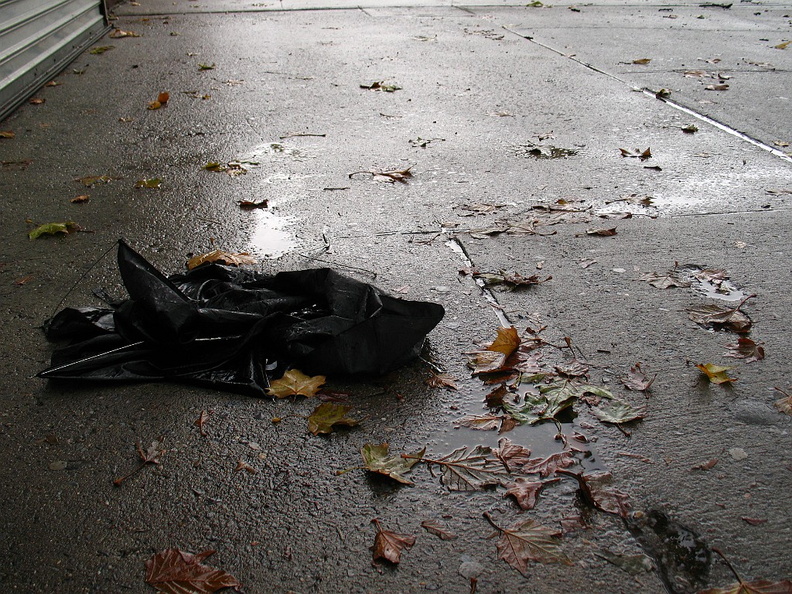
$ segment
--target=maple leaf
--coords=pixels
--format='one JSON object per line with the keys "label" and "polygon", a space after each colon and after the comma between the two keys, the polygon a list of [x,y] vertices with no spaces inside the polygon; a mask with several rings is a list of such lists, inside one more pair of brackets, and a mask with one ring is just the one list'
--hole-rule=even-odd
{"label": "maple leaf", "polygon": [[425,380],[425,384],[434,388],[440,388],[445,387],[454,390],[458,390],[459,388],[453,376],[447,373],[435,373],[433,372],[431,376]]}
{"label": "maple leaf", "polygon": [[363,459],[365,469],[369,471],[387,476],[403,484],[411,485],[414,484],[403,476],[403,475],[411,470],[414,465],[421,461],[425,452],[425,448],[413,454],[394,456],[389,455],[389,443],[383,443],[379,445],[365,444],[361,449],[361,455]]}
{"label": "maple leaf", "polygon": [[720,556],[727,565],[737,580],[737,583],[731,585],[726,588],[713,588],[701,591],[697,594],[788,594],[792,593],[792,581],[786,580],[775,582],[762,579],[750,582],[745,582],[731,563],[718,548],[711,549]]}
{"label": "maple leaf", "polygon": [[470,451],[465,446],[458,448],[451,453],[439,459],[424,458],[424,462],[430,465],[437,465],[442,467],[441,482],[453,491],[477,490],[488,486],[500,484],[503,480],[507,473],[500,461],[494,457],[491,447],[478,445]]}
{"label": "maple leaf", "polygon": [[643,409],[637,409],[625,402],[618,400],[611,400],[605,405],[593,409],[593,413],[603,422],[614,424],[620,424],[642,419],[645,415]]}
{"label": "maple leaf", "polygon": [[660,274],[653,272],[641,275],[638,280],[644,281],[657,288],[663,289],[681,287],[690,287],[692,283],[680,279],[675,269],[664,274]]}
{"label": "maple leaf", "polygon": [[382,559],[394,564],[398,564],[401,559],[401,555],[404,549],[410,549],[415,543],[416,537],[412,535],[406,535],[400,534],[384,529],[377,518],[370,521],[375,524],[377,531],[373,548],[373,560],[376,561]]}
{"label": "maple leaf", "polygon": [[572,453],[568,451],[562,451],[550,455],[545,458],[537,458],[529,460],[520,471],[526,474],[538,474],[543,478],[548,476],[556,472],[560,469],[566,468],[575,464]]}
{"label": "maple leaf", "polygon": [[750,295],[733,308],[719,305],[707,305],[688,308],[687,311],[691,320],[698,324],[707,328],[721,329],[725,329],[740,333],[747,333],[750,329],[752,325],[752,320],[740,310],[747,300],[756,296]]}
{"label": "maple leaf", "polygon": [[315,376],[309,376],[296,369],[292,369],[285,372],[283,376],[279,379],[271,382],[270,386],[267,390],[267,394],[280,398],[300,395],[308,397],[312,397],[316,395],[320,388],[326,382],[326,376],[321,375]]}
{"label": "maple leaf", "polygon": [[498,352],[503,354],[506,357],[510,356],[519,346],[521,341],[517,331],[513,325],[509,327],[499,327],[497,330],[497,338],[485,349],[488,351]]}
{"label": "maple leaf", "polygon": [[443,525],[435,520],[426,520],[421,523],[421,527],[425,529],[430,533],[438,537],[442,540],[453,540],[459,537],[451,532]]}
{"label": "maple leaf", "polygon": [[512,443],[510,439],[506,438],[501,438],[498,442],[498,448],[493,451],[495,455],[503,464],[508,472],[513,472],[530,461],[530,455],[531,451],[523,446]]}
{"label": "maple leaf", "polygon": [[231,266],[238,266],[242,265],[255,264],[256,260],[247,253],[230,253],[219,250],[214,250],[205,254],[195,256],[189,259],[186,265],[189,271],[207,262],[214,262]]}
{"label": "maple leaf", "polygon": [[347,417],[346,414],[353,407],[330,402],[324,402],[315,408],[311,415],[308,418],[308,431],[315,435],[331,433],[334,426],[341,426],[352,427],[358,425],[360,421]]}
{"label": "maple leaf", "polygon": [[699,364],[695,366],[707,377],[710,382],[718,385],[737,381],[737,379],[729,377],[726,372],[732,369],[732,367],[716,365],[711,363]]}
{"label": "maple leaf", "polygon": [[33,240],[45,235],[69,234],[80,229],[80,226],[76,223],[72,221],[60,223],[50,223],[44,224],[29,232],[28,235],[29,239]]}
{"label": "maple leaf", "polygon": [[620,378],[621,381],[627,389],[635,391],[649,391],[657,376],[656,375],[650,379],[646,375],[641,367],[641,363],[637,362],[631,369],[626,378]]}
{"label": "maple leaf", "polygon": [[489,522],[501,535],[496,545],[500,558],[525,575],[527,571],[529,560],[544,563],[560,563],[566,565],[572,565],[572,563],[560,548],[560,533],[551,529],[544,527],[531,520],[524,520],[507,529],[502,528],[493,521],[489,513],[485,512],[484,516]]}
{"label": "maple leaf", "polygon": [[159,464],[161,456],[165,454],[166,450],[160,449],[161,445],[160,441],[153,441],[149,447],[144,451],[140,443],[136,443],[136,450],[141,460],[140,465],[131,472],[115,480],[114,485],[119,487],[127,480],[149,464]]}
{"label": "maple leaf", "polygon": [[205,559],[214,554],[215,550],[208,550],[198,554],[193,554],[174,548],[170,548],[158,553],[145,562],[146,570],[146,576],[145,581],[160,592],[167,594],[209,594],[224,588],[233,588],[238,591],[242,586],[240,582],[230,574],[224,571],[202,564]]}
{"label": "maple leaf", "polygon": [[513,496],[520,508],[524,510],[529,510],[535,508],[539,494],[546,484],[556,482],[560,479],[552,479],[545,481],[532,479],[525,477],[517,477],[514,483],[507,485],[507,490],[503,497]]}
{"label": "maple leaf", "polygon": [[745,337],[740,337],[737,342],[725,345],[731,350],[725,356],[736,358],[745,359],[746,364],[764,359],[764,349],[761,343],[757,343],[749,338]]}

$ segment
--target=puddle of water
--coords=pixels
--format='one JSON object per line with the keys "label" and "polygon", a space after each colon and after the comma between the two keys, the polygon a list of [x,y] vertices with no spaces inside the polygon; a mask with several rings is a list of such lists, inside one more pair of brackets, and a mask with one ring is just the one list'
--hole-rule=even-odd
{"label": "puddle of water", "polygon": [[717,271],[704,269],[696,265],[685,265],[681,270],[681,277],[685,280],[691,283],[692,287],[707,297],[722,300],[729,302],[738,302],[743,300],[749,295],[739,288],[726,276],[724,271]]}
{"label": "puddle of water", "polygon": [[287,218],[279,217],[268,210],[258,210],[254,212],[255,220],[250,235],[251,251],[260,257],[269,258],[277,258],[291,251],[297,244],[295,237],[287,229],[294,221]]}
{"label": "puddle of water", "polygon": [[248,168],[257,167],[264,161],[270,161],[274,158],[283,157],[288,157],[298,161],[302,160],[304,156],[303,152],[297,149],[289,147],[279,142],[263,143],[253,148],[234,161]]}

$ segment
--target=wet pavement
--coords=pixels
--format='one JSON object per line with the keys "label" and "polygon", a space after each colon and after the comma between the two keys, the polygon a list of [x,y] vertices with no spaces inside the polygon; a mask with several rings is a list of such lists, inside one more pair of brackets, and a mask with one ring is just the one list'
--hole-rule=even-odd
{"label": "wet pavement", "polygon": [[[146,592],[144,561],[165,548],[218,551],[208,562],[237,576],[247,592],[520,592],[690,592],[735,581],[711,548],[721,549],[745,579],[789,580],[791,420],[773,405],[790,386],[784,355],[788,346],[792,172],[788,85],[792,49],[775,49],[790,38],[792,4],[745,2],[726,8],[661,3],[481,7],[468,3],[415,2],[322,7],[316,3],[143,2],[117,7],[114,26],[142,36],[99,41],[113,50],[81,56],[39,96],[46,102],[21,108],[0,125],[16,138],[0,138],[0,190],[5,199],[0,266],[3,324],[1,451],[0,585],[8,592]],[[63,305],[96,305],[95,287],[122,295],[112,251],[121,236],[166,273],[182,271],[187,257],[217,248],[253,253],[264,273],[328,265],[401,297],[442,303],[447,315],[430,337],[427,359],[454,376],[459,390],[430,387],[431,367],[421,360],[381,378],[329,379],[330,389],[346,393],[361,426],[316,437],[305,429],[315,401],[257,399],[173,384],[54,384],[35,378],[52,352],[38,327]],[[519,426],[503,434],[460,427],[461,418],[488,412],[482,400],[493,388],[471,374],[465,354],[492,340],[503,321],[567,348],[540,348],[545,372],[581,359],[589,366],[585,381],[645,410],[645,417],[620,428],[600,421],[580,399],[558,421]],[[363,444],[388,442],[392,452],[417,452],[437,460],[460,447],[497,446],[502,436],[531,449],[534,457],[573,452],[573,472],[607,470],[637,513],[627,519],[587,507],[570,477],[546,486],[533,510],[521,511],[504,487],[452,491],[424,464],[415,465],[407,487],[359,469]],[[686,270],[723,269],[748,300],[743,309],[755,323],[749,337],[765,346],[766,359],[750,363],[724,356],[737,334],[704,329],[689,318],[686,308],[732,302],[697,285],[659,289],[640,277],[674,269],[676,262]],[[485,511],[503,528],[527,519],[563,532],[560,546],[572,565],[530,562],[524,576],[500,559]],[[376,517],[390,530],[418,536],[397,567],[372,562]],[[494,285],[486,295],[469,272],[536,275],[545,283],[512,291]],[[167,454],[118,488],[112,482],[136,467],[135,444],[160,440]],[[75,220],[82,232],[31,241],[26,235],[36,224]],[[648,394],[624,389],[620,381],[638,361],[654,381]],[[710,385],[695,364],[731,365],[734,384]],[[411,171],[408,183],[389,183],[358,171]],[[436,520],[459,538],[444,541],[420,527],[424,520]],[[203,169],[210,162],[244,166],[240,175]],[[269,201],[266,210],[240,210],[238,200]],[[402,87],[392,93],[361,88],[377,81]],[[146,109],[162,90],[171,94],[166,107]],[[159,188],[135,188],[136,181],[157,178]],[[609,228],[617,234],[592,237],[587,230]],[[210,414],[202,432],[194,423],[204,410]],[[256,471],[234,471],[241,459]],[[108,176],[90,187],[80,179]]]}

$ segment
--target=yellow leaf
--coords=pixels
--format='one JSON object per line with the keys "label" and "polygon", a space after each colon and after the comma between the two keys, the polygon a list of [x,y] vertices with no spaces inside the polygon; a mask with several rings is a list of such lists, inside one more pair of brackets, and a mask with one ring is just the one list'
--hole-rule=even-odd
{"label": "yellow leaf", "polygon": [[651,58],[640,58],[642,59],[637,59],[632,61],[633,64],[643,65],[648,64],[651,62]]}
{"label": "yellow leaf", "polygon": [[187,265],[188,271],[208,262],[216,262],[222,264],[233,266],[238,266],[248,264],[256,264],[256,260],[247,253],[230,253],[219,250],[214,250],[208,253],[196,256],[187,261]]}
{"label": "yellow leaf", "polygon": [[732,369],[732,367],[722,366],[709,363],[705,364],[699,364],[695,366],[705,374],[711,383],[718,384],[728,383],[738,381],[734,378],[730,378],[726,372]]}
{"label": "yellow leaf", "polygon": [[157,101],[163,105],[167,103],[169,100],[170,96],[168,92],[160,92],[158,96]]}
{"label": "yellow leaf", "polygon": [[280,398],[284,398],[288,396],[299,395],[310,397],[314,397],[326,380],[326,377],[321,375],[311,377],[295,369],[287,371],[281,378],[272,382],[270,388],[267,390],[268,394]]}
{"label": "yellow leaf", "polygon": [[162,107],[162,103],[158,101],[153,101],[148,104],[147,109],[150,110],[154,110],[158,109]]}
{"label": "yellow leaf", "polygon": [[779,44],[773,47],[776,49],[781,49],[781,50],[785,49],[789,46],[792,41],[786,41],[784,42]]}
{"label": "yellow leaf", "polygon": [[517,331],[515,327],[512,326],[508,327],[499,327],[497,330],[498,335],[494,342],[485,349],[489,351],[494,351],[502,353],[507,357],[513,353],[520,346],[520,339]]}

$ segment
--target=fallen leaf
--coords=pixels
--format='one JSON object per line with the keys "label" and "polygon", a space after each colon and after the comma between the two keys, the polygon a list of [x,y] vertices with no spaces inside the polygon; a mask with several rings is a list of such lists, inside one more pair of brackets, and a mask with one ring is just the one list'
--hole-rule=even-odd
{"label": "fallen leaf", "polygon": [[308,431],[315,435],[331,433],[335,426],[339,426],[352,427],[358,425],[359,421],[345,416],[353,407],[330,402],[325,402],[316,407],[308,418]]}
{"label": "fallen leaf", "polygon": [[514,326],[507,327],[501,327],[497,328],[497,338],[485,349],[488,351],[493,351],[501,353],[506,357],[510,356],[519,346],[521,341],[518,332]]}
{"label": "fallen leaf", "polygon": [[425,384],[434,388],[441,388],[445,387],[454,390],[458,390],[459,388],[453,376],[447,373],[442,373],[438,374],[433,372],[431,376],[424,381]]}
{"label": "fallen leaf", "polygon": [[638,280],[646,282],[657,288],[663,289],[681,287],[690,287],[692,283],[682,280],[679,276],[675,267],[674,269],[664,274],[660,274],[655,272],[647,273],[640,276]]}
{"label": "fallen leaf", "polygon": [[34,278],[34,275],[27,275],[14,281],[14,285],[17,286],[23,286],[28,283],[28,282]]}
{"label": "fallen leaf", "polygon": [[492,451],[495,455],[503,464],[508,472],[514,472],[529,463],[531,451],[523,446],[512,443],[510,439],[506,438],[501,438],[498,442],[498,448]]}
{"label": "fallen leaf", "polygon": [[363,459],[365,469],[371,472],[387,476],[403,484],[411,485],[414,484],[403,476],[403,475],[410,471],[414,465],[421,461],[425,452],[425,448],[412,454],[397,456],[389,455],[389,443],[383,443],[379,445],[365,444],[361,449],[361,455]]}
{"label": "fallen leaf", "polygon": [[627,377],[621,378],[619,379],[627,389],[635,391],[648,391],[658,375],[654,375],[650,380],[641,367],[641,363],[637,362],[635,366],[631,367]]}
{"label": "fallen leaf", "polygon": [[237,463],[236,467],[234,468],[234,472],[239,472],[244,470],[250,474],[256,474],[257,470],[244,461],[240,459]]}
{"label": "fallen leaf", "polygon": [[498,351],[486,351],[476,351],[471,353],[467,353],[468,361],[468,365],[472,370],[473,375],[478,375],[492,372],[502,370],[507,356]]}
{"label": "fallen leaf", "polygon": [[759,580],[748,582],[740,580],[739,582],[731,585],[726,588],[713,588],[705,590],[701,590],[696,594],[790,594],[792,591],[792,581],[786,580],[776,582],[772,582],[768,580]]}
{"label": "fallen leaf", "polygon": [[114,46],[110,45],[111,46],[102,46],[94,47],[89,50],[89,54],[96,55],[100,55],[104,53],[113,49],[114,49]]}
{"label": "fallen leaf", "polygon": [[160,188],[162,181],[160,178],[151,178],[147,179],[138,180],[135,184],[134,188],[144,188],[155,189]]}
{"label": "fallen leaf", "polygon": [[141,461],[140,465],[130,473],[119,478],[114,481],[114,486],[120,487],[122,483],[138,472],[148,464],[159,464],[161,456],[165,454],[166,450],[160,449],[162,444],[158,441],[153,441],[149,447],[144,451],[140,443],[136,443],[136,450]]}
{"label": "fallen leaf", "polygon": [[648,64],[651,62],[651,58],[640,58],[642,59],[638,59],[632,60],[632,64],[643,65]]}
{"label": "fallen leaf", "polygon": [[166,594],[209,594],[224,588],[233,588],[238,591],[242,585],[237,579],[227,572],[202,564],[203,560],[214,554],[215,550],[208,550],[198,554],[191,554],[172,547],[157,554],[145,562],[146,570],[146,576],[145,581],[159,592]]}
{"label": "fallen leaf", "polygon": [[75,181],[78,181],[87,187],[93,187],[98,184],[103,184],[110,183],[114,178],[105,174],[100,176],[89,176],[75,179]]}
{"label": "fallen leaf", "polygon": [[688,308],[689,319],[696,323],[708,328],[721,329],[725,329],[739,333],[747,333],[750,329],[752,325],[751,319],[741,311],[741,308],[747,300],[756,295],[750,295],[734,308],[718,305],[706,305]]}
{"label": "fallen leaf", "polygon": [[481,415],[477,416],[467,416],[456,421],[457,425],[476,430],[497,430],[500,432],[504,432],[503,427],[504,423],[511,418],[503,415]]}
{"label": "fallen leaf", "polygon": [[777,387],[773,388],[784,396],[774,402],[775,407],[781,412],[786,414],[792,416],[792,393],[788,393],[784,391]]}
{"label": "fallen leaf", "polygon": [[12,131],[0,131],[0,138],[12,139],[15,138],[15,133]]}
{"label": "fallen leaf", "polygon": [[747,363],[755,362],[764,359],[765,355],[763,346],[749,338],[743,337],[739,337],[737,343],[732,343],[725,345],[731,350],[725,356],[742,359]]}
{"label": "fallen leaf", "polygon": [[537,480],[524,477],[516,477],[515,482],[508,485],[504,497],[513,496],[521,510],[530,510],[534,508],[537,502],[539,494],[546,484],[555,482],[559,479],[553,479],[546,481]]}
{"label": "fallen leaf", "polygon": [[782,50],[787,49],[792,41],[791,39],[790,41],[786,41],[774,46],[773,45],[774,49],[778,49]]}
{"label": "fallen leaf", "polygon": [[641,161],[649,160],[652,156],[651,149],[650,147],[642,151],[639,149],[627,149],[621,148],[619,149],[622,157],[637,158]]}
{"label": "fallen leaf", "polygon": [[186,265],[189,271],[207,262],[214,262],[230,266],[236,266],[256,264],[256,260],[247,253],[230,253],[219,250],[214,250],[210,252],[190,258]]}
{"label": "fallen leaf", "polygon": [[[662,88],[655,92],[656,99],[664,99],[670,97],[672,93],[670,89]],[[677,15],[671,15],[667,18],[675,17]]]}
{"label": "fallen leaf", "polygon": [[645,416],[644,409],[637,409],[625,402],[618,400],[612,400],[601,407],[592,408],[592,412],[603,422],[614,424],[621,424],[630,422],[641,419]]}
{"label": "fallen leaf", "polygon": [[375,518],[371,522],[375,524],[377,531],[373,548],[373,560],[376,561],[382,559],[394,564],[398,564],[401,559],[401,555],[404,549],[409,549],[415,544],[416,536],[399,534],[385,529],[381,526],[379,520]]}
{"label": "fallen leaf", "polygon": [[430,465],[439,465],[442,469],[441,481],[452,491],[458,491],[477,490],[487,486],[500,484],[507,473],[500,461],[494,457],[491,447],[479,445],[469,451],[467,447],[460,447],[444,457],[437,459],[424,458],[424,462]]}
{"label": "fallen leaf", "polygon": [[300,395],[307,397],[312,397],[316,395],[320,388],[326,381],[326,376],[322,375],[313,376],[309,376],[296,369],[290,369],[279,379],[271,382],[270,386],[267,390],[267,394],[281,398]]}
{"label": "fallen leaf", "polygon": [[583,260],[578,262],[578,264],[581,268],[586,269],[598,262],[595,260],[590,259],[588,260]]}
{"label": "fallen leaf", "polygon": [[207,434],[204,427],[208,420],[210,416],[209,412],[206,410],[202,410],[198,418],[193,424],[198,427],[201,435],[206,436]]}
{"label": "fallen leaf", "polygon": [[89,195],[80,195],[76,197],[71,199],[70,202],[76,204],[80,204],[88,202],[90,199]]}
{"label": "fallen leaf", "polygon": [[507,273],[502,271],[499,273],[473,273],[474,278],[483,280],[488,286],[495,285],[506,285],[512,290],[524,287],[528,287],[542,284],[552,279],[549,275],[545,280],[540,280],[538,275],[534,275],[527,277],[515,272]]}
{"label": "fallen leaf", "polygon": [[527,474],[538,474],[544,478],[554,473],[559,469],[566,468],[575,464],[571,451],[564,451],[555,453],[543,458],[536,458],[531,460],[521,468],[521,472]]}
{"label": "fallen leaf", "polygon": [[488,408],[499,408],[503,406],[503,398],[509,393],[505,383],[501,383],[500,385],[486,395],[484,402]]}
{"label": "fallen leaf", "polygon": [[421,523],[421,527],[425,529],[430,533],[438,537],[442,540],[453,540],[459,537],[451,532],[439,522],[434,520],[426,520]]}
{"label": "fallen leaf", "polygon": [[268,201],[269,200],[265,199],[257,202],[254,201],[244,200],[238,202],[239,207],[245,210],[264,209],[268,208]]}
{"label": "fallen leaf", "polygon": [[618,234],[615,226],[614,228],[602,229],[590,229],[586,230],[586,235],[591,236],[598,236],[605,237],[614,236]]}
{"label": "fallen leaf", "polygon": [[718,462],[718,458],[713,458],[705,462],[694,466],[693,465],[692,470],[700,470],[704,471],[709,470],[715,466]]}
{"label": "fallen leaf", "polygon": [[389,183],[393,183],[397,182],[405,184],[408,183],[409,178],[413,177],[411,171],[412,167],[401,170],[386,170],[388,171],[376,170],[358,171],[347,174],[350,179],[357,175],[366,174],[371,175],[376,181],[385,181]]}
{"label": "fallen leaf", "polygon": [[707,85],[703,88],[706,90],[713,91],[725,91],[729,89],[731,85],[724,83],[720,84],[717,84]]}
{"label": "fallen leaf", "polygon": [[726,372],[733,367],[721,366],[710,363],[706,364],[699,364],[695,366],[708,378],[711,383],[718,384],[730,383],[738,380],[734,378],[730,378]]}
{"label": "fallen leaf", "polygon": [[69,234],[80,229],[79,225],[75,222],[69,221],[70,222],[54,223],[50,223],[44,224],[34,229],[28,233],[29,239],[33,240],[45,235]]}
{"label": "fallen leaf", "polygon": [[131,31],[126,31],[119,29],[114,29],[109,35],[110,38],[115,38],[136,37],[140,37],[141,35],[135,32]]}
{"label": "fallen leaf", "polygon": [[199,71],[211,70],[215,69],[216,65],[215,63],[209,64],[199,63],[198,66]]}
{"label": "fallen leaf", "polygon": [[47,99],[41,98],[31,98],[28,102],[29,104],[36,105],[41,105],[45,103]]}
{"label": "fallen leaf", "polygon": [[560,548],[560,533],[540,525],[533,520],[523,520],[507,529],[502,528],[493,521],[489,513],[485,512],[484,516],[500,534],[500,538],[496,545],[500,558],[523,574],[527,574],[528,562],[532,561],[544,563],[560,563],[566,565],[572,565],[572,563]]}
{"label": "fallen leaf", "polygon": [[760,518],[742,517],[741,519],[750,525],[755,526],[763,524],[768,522],[768,521],[765,517],[764,519]]}
{"label": "fallen leaf", "polygon": [[384,81],[375,81],[375,82],[364,84],[360,84],[360,88],[370,90],[389,92],[391,93],[403,89],[395,84],[388,84]]}

